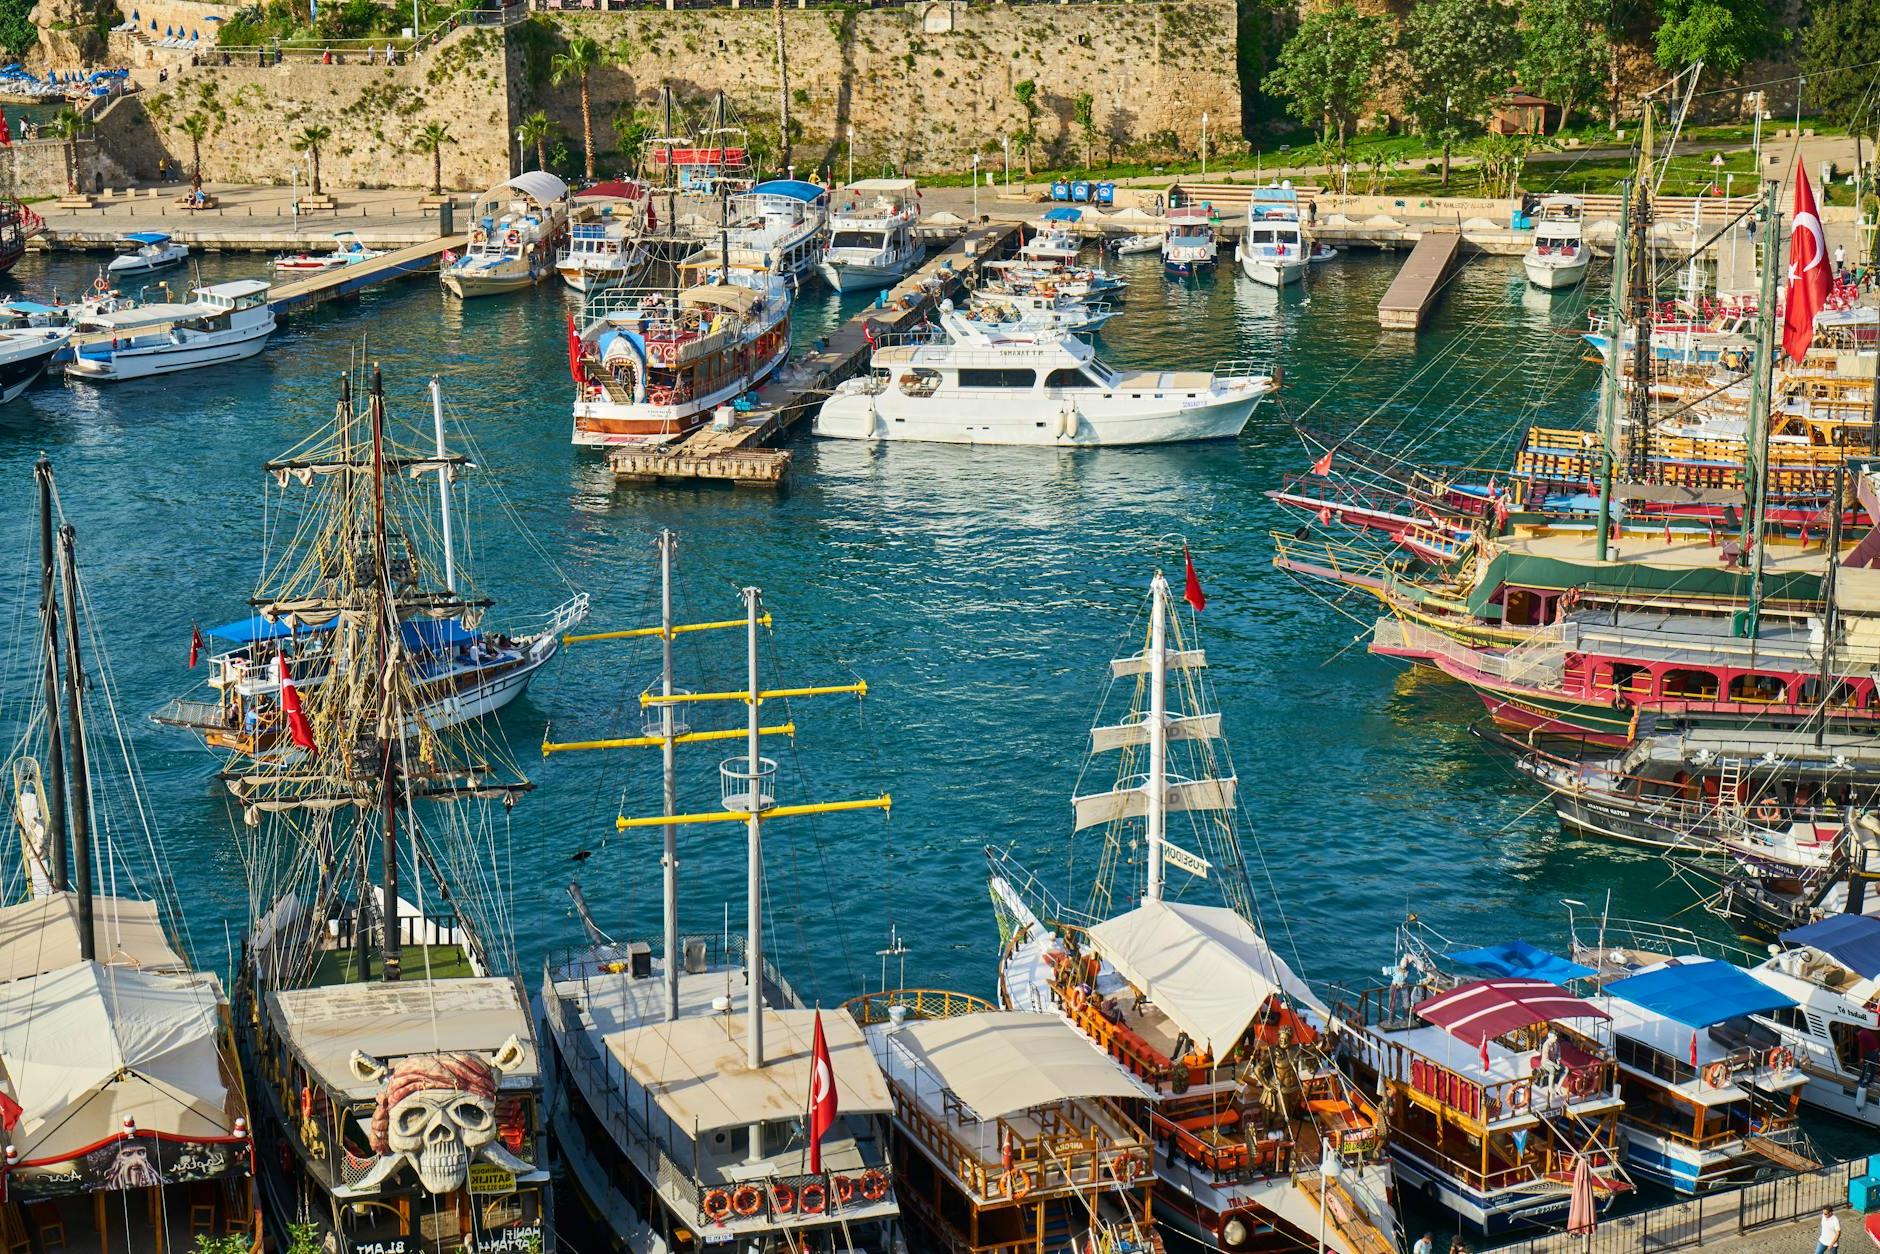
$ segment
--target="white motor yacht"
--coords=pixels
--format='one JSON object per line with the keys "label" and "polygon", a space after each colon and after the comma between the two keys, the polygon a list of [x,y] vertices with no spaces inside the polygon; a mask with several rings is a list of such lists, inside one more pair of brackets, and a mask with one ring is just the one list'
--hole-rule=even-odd
{"label": "white motor yacht", "polygon": [[1837,914],[1783,933],[1768,959],[1748,971],[1750,975],[1796,1003],[1793,1008],[1779,1008],[1752,1015],[1749,1043],[1766,1051],[1786,1050],[1808,1081],[1802,1091],[1802,1102],[1871,1126],[1880,1126],[1880,1092],[1872,1091],[1876,1075],[1863,1071],[1860,1035],[1875,1026],[1875,1002],[1880,999],[1880,920],[1864,914]]}
{"label": "white motor yacht", "polygon": [[891,286],[911,272],[920,262],[925,249],[913,232],[919,213],[916,184],[912,179],[873,179],[848,184],[839,194],[839,207],[831,214],[828,246],[819,269],[827,284],[838,292],[868,290]]}
{"label": "white motor yacht", "polygon": [[1565,195],[1543,197],[1539,204],[1535,241],[1524,257],[1524,268],[1530,282],[1545,289],[1563,289],[1575,287],[1585,278],[1591,259],[1591,251],[1583,239],[1583,202],[1577,197]]}
{"label": "white motor yacht", "polygon": [[65,351],[72,334],[68,327],[30,327],[0,330],[0,403],[10,402],[41,376],[54,359]]}
{"label": "white motor yacht", "polygon": [[74,359],[65,367],[67,375],[94,381],[114,381],[175,372],[245,359],[262,351],[277,322],[269,302],[270,284],[259,280],[241,280],[193,289],[188,303],[148,303],[132,309],[81,318],[76,327]]}
{"label": "white motor yacht", "polygon": [[1264,285],[1279,288],[1300,281],[1310,263],[1312,250],[1301,223],[1297,192],[1288,184],[1255,189],[1249,204],[1243,236],[1236,249],[1237,260],[1247,277]]}
{"label": "white motor yacht", "polygon": [[1175,276],[1191,275],[1216,266],[1218,253],[1212,210],[1206,205],[1172,208],[1166,213],[1167,233],[1162,246],[1165,272]]}
{"label": "white motor yacht", "polygon": [[946,338],[880,345],[873,354],[870,374],[843,382],[818,412],[815,433],[832,438],[1065,447],[1136,445],[1234,438],[1243,430],[1257,405],[1276,385],[1271,375],[1243,362],[1223,363],[1210,372],[1118,372],[1100,360],[1089,343],[1057,330],[1006,332],[978,328],[944,303],[940,322]]}
{"label": "white motor yacht", "polygon": [[315,252],[306,251],[278,256],[273,260],[273,269],[278,274],[303,277],[345,268],[383,255],[383,251],[367,247],[352,230],[333,233],[334,247],[330,250]]}
{"label": "white motor yacht", "polygon": [[181,264],[190,256],[188,246],[173,241],[169,234],[157,232],[134,232],[125,234],[124,239],[135,247],[113,259],[107,266],[108,271],[118,275],[146,273]]}

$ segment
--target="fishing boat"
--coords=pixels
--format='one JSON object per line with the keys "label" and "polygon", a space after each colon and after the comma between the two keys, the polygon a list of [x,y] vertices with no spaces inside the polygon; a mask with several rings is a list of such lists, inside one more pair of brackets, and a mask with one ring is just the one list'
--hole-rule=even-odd
{"label": "fishing boat", "polygon": [[746,192],[721,196],[722,223],[717,244],[706,246],[685,259],[685,266],[696,273],[716,274],[728,252],[733,272],[743,269],[769,272],[783,279],[792,290],[816,273],[823,260],[829,223],[828,191],[820,185],[800,180],[784,179],[757,183]]}
{"label": "fishing boat", "polygon": [[1524,269],[1530,283],[1549,290],[1573,288],[1583,281],[1590,265],[1591,250],[1583,238],[1583,203],[1577,196],[1551,195],[1542,198],[1538,206],[1534,242],[1523,258]]}
{"label": "fishing boat", "polygon": [[271,265],[276,274],[300,277],[316,275],[346,268],[384,255],[382,250],[372,249],[365,245],[352,230],[333,233],[333,248],[319,252],[304,251],[277,256]]}
{"label": "fishing boat", "polygon": [[122,238],[134,247],[111,260],[106,267],[111,274],[120,276],[147,273],[181,264],[188,259],[189,249],[187,245],[175,242],[169,234],[158,232],[130,232]]}
{"label": "fishing boat", "polygon": [[11,402],[41,377],[52,363],[69,354],[72,332],[69,328],[53,327],[0,329],[0,404]]}
{"label": "fishing boat", "polygon": [[1249,202],[1242,236],[1236,247],[1236,258],[1246,277],[1266,286],[1281,288],[1301,280],[1312,260],[1312,245],[1306,235],[1300,215],[1298,193],[1289,185],[1277,185],[1255,189]]}
{"label": "fishing boat", "polygon": [[947,991],[894,989],[858,997],[844,1007],[860,1023],[894,1098],[894,1157],[906,1213],[940,1249],[1015,1254],[1044,1248],[1098,1254],[1158,1254],[1163,1245],[1152,1215],[1154,1142],[1128,1109],[1154,1097],[1152,1091],[1054,1014],[1001,1010],[983,999]]}
{"label": "fishing boat", "polygon": [[[10,881],[19,892],[0,905],[0,1057],[8,1149],[0,1231],[14,1250],[181,1249],[193,1238],[212,1237],[218,1246],[261,1254],[263,1239],[252,1175],[253,1146],[242,1071],[231,1043],[232,1017],[218,976],[195,968],[171,934],[186,912],[129,750],[115,733],[117,693],[95,643],[105,637],[82,618],[89,600],[80,594],[76,533],[69,523],[58,527],[51,464],[42,457],[35,470],[38,488],[37,614],[23,614],[28,634],[20,651],[31,725],[19,729],[5,767],[20,870]],[[120,896],[102,889],[122,883],[148,886],[156,899]]]}
{"label": "fishing boat", "polygon": [[[466,597],[472,606],[465,614],[438,616],[417,605],[398,624],[400,661],[409,693],[408,735],[431,734],[499,711],[521,696],[535,676],[557,655],[562,635],[583,621],[589,609],[588,594],[577,591],[527,631],[501,632],[486,625],[492,600],[471,594],[476,582],[459,552],[453,496],[468,491],[453,481],[471,467],[468,459],[449,451],[440,381],[430,383],[431,448],[411,456],[450,468],[439,474],[435,514],[388,515],[387,534],[404,550],[415,551],[434,535],[441,588],[426,595],[443,603]],[[210,641],[221,645],[207,657],[208,700],[190,696],[171,700],[152,716],[154,722],[192,732],[211,750],[273,765],[301,758],[304,750],[294,742],[286,696],[355,683],[361,641],[335,617],[303,614],[294,602],[282,600],[258,588],[250,614],[198,634],[190,643],[190,664]],[[344,490],[345,482],[292,452],[261,468],[272,482],[316,488],[308,507],[338,509],[325,493]],[[281,504],[270,500],[263,511],[274,514]],[[289,554],[263,560],[265,570]]]}
{"label": "fishing boat", "polygon": [[1205,205],[1170,208],[1165,215],[1166,234],[1161,248],[1165,271],[1172,276],[1187,276],[1210,270],[1217,264],[1218,250],[1212,209]]}
{"label": "fishing boat", "polygon": [[841,383],[818,411],[814,432],[827,438],[1041,446],[1065,448],[1169,443],[1238,437],[1263,399],[1277,387],[1272,374],[1247,361],[1223,361],[1207,372],[1119,372],[1102,361],[1088,342],[1059,330],[1013,331],[981,328],[950,308],[942,308],[939,324],[944,338],[922,336],[905,343],[888,336],[873,349],[869,374]]}
{"label": "fishing boat", "polygon": [[463,458],[399,450],[388,435],[383,383],[375,369],[365,415],[354,412],[348,375],[333,421],[274,470],[322,486],[303,514],[306,560],[275,567],[255,601],[304,623],[337,623],[354,650],[343,680],[299,691],[284,680],[280,700],[298,759],[236,758],[220,775],[234,797],[253,913],[236,962],[236,1031],[248,1073],[261,1078],[256,1099],[257,1171],[266,1203],[280,1229],[311,1224],[311,1243],[338,1254],[430,1249],[554,1250],[558,1241],[543,1121],[545,1094],[540,1054],[520,981],[504,965],[515,944],[501,874],[486,860],[493,801],[512,806],[529,788],[498,738],[469,723],[411,729],[423,704],[403,655],[401,626],[413,620],[461,621],[481,604],[446,584],[435,549],[411,542],[394,521],[426,510],[433,478],[455,473]]}
{"label": "fishing boat", "polygon": [[647,202],[647,188],[636,181],[606,182],[576,193],[567,244],[557,256],[557,270],[568,287],[583,294],[606,287],[630,284],[644,270],[652,255],[640,241],[645,224],[641,210]]}
{"label": "fishing boat", "polygon": [[[1002,940],[998,985],[1003,1008],[1058,1016],[1155,1091],[1140,1114],[1163,1151],[1155,1156],[1156,1212],[1165,1225],[1215,1251],[1317,1249],[1378,1254],[1399,1248],[1380,1111],[1363,1091],[1345,1078],[1330,1050],[1330,1009],[1261,936],[1236,829],[1236,781],[1208,686],[1205,655],[1180,613],[1171,613],[1168,584],[1159,572],[1152,578],[1144,646],[1108,666],[1124,708],[1106,710],[1091,733],[1091,755],[1120,753],[1116,787],[1071,798],[1076,830],[1103,829],[1104,843],[1086,909],[1066,906],[1008,854],[992,852],[990,889]],[[1226,905],[1173,899],[1166,882],[1171,870],[1208,880]],[[1140,842],[1147,854],[1140,894],[1115,880],[1126,854]],[[1169,840],[1168,819],[1186,813],[1202,849],[1188,850]],[[1190,575],[1190,604],[1201,601],[1199,582]]]}
{"label": "fishing boat", "polygon": [[[620,830],[663,828],[663,934],[657,955],[651,942],[613,939],[578,903],[588,943],[547,962],[539,1005],[546,1060],[555,1079],[555,1140],[572,1179],[623,1250],[660,1254],[712,1245],[740,1254],[772,1254],[780,1250],[900,1251],[900,1179],[888,1155],[892,1098],[858,1023],[848,1015],[809,1008],[767,956],[763,829],[794,815],[889,807],[889,798],[781,804],[776,762],[761,755],[762,738],[789,730],[761,724],[760,702],[770,696],[760,673],[760,628],[771,621],[756,587],[742,590],[742,617],[684,625],[671,618],[673,534],[661,534],[660,623],[607,634],[606,638],[657,636],[662,644],[658,682],[640,695],[649,736],[544,744],[544,752],[633,746],[661,748],[664,804],[660,813],[620,817]],[[723,821],[746,828],[745,933],[681,933],[678,827]],[[677,688],[672,643],[676,634],[733,633],[742,638],[745,680],[737,691],[706,693]],[[681,813],[676,745],[724,739],[742,740],[748,751],[721,762],[717,809]],[[742,704],[744,725],[694,731],[694,718]],[[791,689],[792,697],[864,693],[859,683]]]}
{"label": "fishing boat", "polygon": [[557,250],[566,232],[569,212],[569,188],[559,178],[540,170],[521,173],[484,192],[472,210],[465,250],[441,270],[443,289],[461,299],[525,289],[555,273]]}
{"label": "fishing boat", "polygon": [[277,323],[269,300],[270,284],[260,280],[239,280],[192,289],[190,302],[144,302],[133,308],[85,316],[75,325],[75,357],[64,367],[68,376],[93,381],[121,381],[240,361],[262,352]]}
{"label": "fishing boat", "polygon": [[613,289],[591,296],[584,309],[582,330],[569,329],[569,368],[575,384],[572,443],[584,446],[653,445],[674,441],[701,424],[721,405],[729,404],[761,384],[783,363],[789,352],[791,297],[785,280],[768,268],[733,267],[728,278],[671,292]]}
{"label": "fishing boat", "polygon": [[824,279],[837,293],[892,287],[917,267],[926,250],[914,232],[919,214],[917,183],[910,179],[872,179],[849,183],[837,195],[837,206],[830,215],[828,244],[819,268]]}

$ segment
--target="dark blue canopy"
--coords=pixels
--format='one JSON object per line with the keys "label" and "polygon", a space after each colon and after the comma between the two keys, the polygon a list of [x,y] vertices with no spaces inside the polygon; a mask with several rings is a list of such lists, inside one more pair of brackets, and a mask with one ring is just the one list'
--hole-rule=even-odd
{"label": "dark blue canopy", "polygon": [[1728,963],[1710,959],[1699,959],[1658,968],[1604,986],[1606,992],[1690,1027],[1703,1028],[1735,1017],[1797,1005],[1793,1000]]}
{"label": "dark blue canopy", "polygon": [[1793,945],[1805,945],[1827,954],[1863,977],[1872,978],[1880,975],[1880,919],[1862,915],[1838,914],[1782,934],[1780,939]]}
{"label": "dark blue canopy", "polygon": [[159,232],[131,232],[125,234],[124,239],[147,245],[155,245],[169,242],[172,237],[168,234]]}
{"label": "dark blue canopy", "polygon": [[827,191],[818,184],[800,180],[783,179],[768,181],[754,185],[751,190],[751,194],[784,196],[806,202],[813,202],[825,196]]}
{"label": "dark blue canopy", "polygon": [[1514,978],[1534,979],[1559,984],[1597,974],[1594,970],[1519,940],[1450,955],[1455,961],[1471,967]]}
{"label": "dark blue canopy", "polygon": [[1044,215],[1045,220],[1060,222],[1075,222],[1081,220],[1084,211],[1073,207],[1059,207],[1048,210]]}
{"label": "dark blue canopy", "polygon": [[468,631],[455,619],[445,620],[423,619],[406,621],[402,625],[402,634],[405,645],[412,650],[439,651],[479,640],[478,633]]}
{"label": "dark blue canopy", "polygon": [[331,630],[331,624],[316,627],[302,626],[296,629],[285,622],[269,620],[257,614],[247,618],[212,628],[205,634],[211,637],[240,644],[250,644],[259,641],[278,639],[297,634],[309,634]]}

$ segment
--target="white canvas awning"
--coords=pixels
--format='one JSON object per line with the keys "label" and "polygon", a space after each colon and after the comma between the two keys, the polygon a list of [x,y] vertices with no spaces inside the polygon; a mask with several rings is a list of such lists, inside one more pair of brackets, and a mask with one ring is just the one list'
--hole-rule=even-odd
{"label": "white canvas awning", "polygon": [[[68,968],[81,962],[77,894],[63,891],[0,909],[0,981],[10,982]],[[186,972],[189,964],[169,945],[155,902],[102,897],[94,899],[93,928],[96,958],[102,963],[147,971]]]}
{"label": "white canvas awning", "polygon": [[1031,1012],[984,1012],[955,1018],[911,1021],[888,1035],[888,1049],[898,1048],[972,1109],[985,1122],[1019,1111],[1097,1097],[1149,1097],[1153,1094],[1057,1015]]}
{"label": "white canvas awning", "polygon": [[[810,1062],[815,1011],[765,1009],[764,1019],[765,1066],[754,1071],[746,1062],[746,1013],[685,1017],[607,1033],[604,1044],[636,1082],[648,1090],[666,1115],[688,1133],[804,1116],[810,1089]],[[835,1074],[839,1110],[846,1114],[886,1113],[893,1108],[886,1084],[857,1024],[846,1014],[838,1011],[822,1015],[825,1039]]]}
{"label": "white canvas awning", "polygon": [[1157,900],[1090,928],[1094,949],[1194,1041],[1221,1056],[1235,1044],[1273,993],[1283,991],[1304,1005],[1324,1014],[1323,1002],[1273,952],[1248,923],[1231,909]]}
{"label": "white canvas awning", "polygon": [[521,173],[507,180],[486,194],[486,198],[493,198],[503,187],[520,191],[538,204],[546,206],[566,198],[569,192],[567,184],[557,177],[544,171],[536,170]]}
{"label": "white canvas awning", "polygon": [[61,1161],[120,1133],[128,1117],[140,1131],[190,1139],[227,1137],[234,1133],[219,1045],[221,987],[213,974],[169,975],[84,963],[0,986],[0,1057],[6,1089],[24,1110],[9,1139],[23,1161]]}

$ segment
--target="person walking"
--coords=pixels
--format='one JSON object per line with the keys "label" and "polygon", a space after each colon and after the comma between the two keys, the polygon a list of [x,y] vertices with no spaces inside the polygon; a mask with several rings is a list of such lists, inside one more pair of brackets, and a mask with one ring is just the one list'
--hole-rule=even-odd
{"label": "person walking", "polygon": [[1430,1234],[1426,1232],[1420,1236],[1414,1244],[1412,1254],[1433,1254],[1433,1240]]}
{"label": "person walking", "polygon": [[1825,1204],[1822,1208],[1816,1254],[1837,1254],[1841,1228],[1840,1221],[1834,1213],[1832,1204]]}

